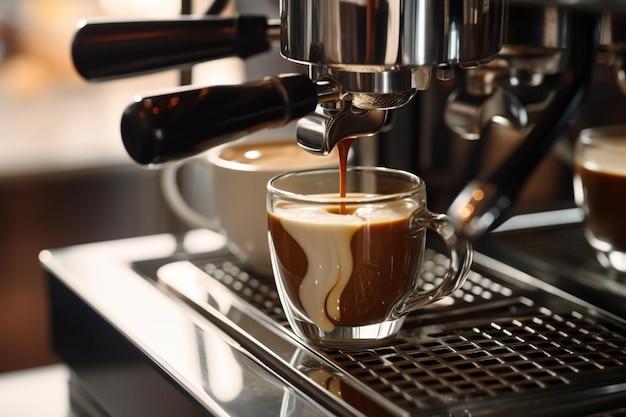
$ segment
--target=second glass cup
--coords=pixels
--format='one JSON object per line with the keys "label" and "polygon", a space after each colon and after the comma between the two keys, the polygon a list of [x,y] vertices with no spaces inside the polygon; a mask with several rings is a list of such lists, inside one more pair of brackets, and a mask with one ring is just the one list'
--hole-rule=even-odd
{"label": "second glass cup", "polygon": [[595,251],[599,262],[605,267],[626,273],[626,125],[591,127],[580,132],[576,145],[575,158],[574,192],[577,204],[583,211],[585,220],[583,227],[585,238]]}
{"label": "second glass cup", "polygon": [[[268,184],[268,231],[273,270],[282,305],[290,324],[297,335],[318,345],[339,347],[352,346],[367,346],[390,337],[399,331],[408,313],[451,294],[461,286],[470,269],[472,254],[471,244],[454,234],[454,229],[445,215],[433,213],[427,209],[425,184],[422,179],[408,172],[382,168],[352,168],[347,170],[346,197],[339,197],[339,169],[332,169],[292,172],[275,177]],[[427,228],[436,231],[448,247],[450,262],[446,275],[434,288],[424,289],[420,274]]]}

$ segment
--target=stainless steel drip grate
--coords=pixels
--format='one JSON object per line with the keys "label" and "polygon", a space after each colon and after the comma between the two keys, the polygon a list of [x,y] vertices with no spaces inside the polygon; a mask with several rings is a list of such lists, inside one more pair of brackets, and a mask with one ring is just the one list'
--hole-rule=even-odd
{"label": "stainless steel drip grate", "polygon": [[542,308],[539,316],[496,321],[483,326],[468,327],[429,336],[435,339],[425,342],[409,340],[393,346],[356,352],[335,350],[326,352],[330,359],[368,385],[376,385],[376,390],[388,396],[405,408],[423,408],[431,405],[519,393],[527,393],[571,384],[585,374],[600,370],[623,367],[626,362],[626,339],[620,335],[589,322],[576,313],[564,318]]}
{"label": "stainless steel drip grate", "polygon": [[284,326],[289,326],[283,311],[274,282],[272,277],[255,277],[242,270],[231,260],[223,260],[218,263],[208,262],[200,265],[206,273],[226,286],[242,298],[242,299],[258,309],[278,324]]}
{"label": "stainless steel drip grate", "polygon": [[[361,383],[412,415],[444,406],[508,401],[518,403],[538,394],[547,394],[554,390],[570,392],[615,381],[624,382],[626,371],[626,331],[622,326],[600,318],[577,305],[515,283],[473,271],[461,289],[433,308],[411,315],[398,338],[386,346],[356,351],[323,349],[318,352],[340,373]],[[194,263],[238,296],[281,326],[288,327],[272,278],[252,276],[226,258],[209,262],[199,261]],[[445,271],[447,257],[427,249],[423,277],[427,285],[436,285]]]}
{"label": "stainless steel drip grate", "polygon": [[[560,288],[567,288],[568,292],[620,317],[626,317],[626,275],[603,267],[598,261],[594,252],[586,241],[579,223],[568,224],[557,226],[527,229],[517,229],[496,233],[483,245],[482,250],[516,268],[541,277],[543,281]],[[566,219],[569,211],[565,210],[562,216]]]}

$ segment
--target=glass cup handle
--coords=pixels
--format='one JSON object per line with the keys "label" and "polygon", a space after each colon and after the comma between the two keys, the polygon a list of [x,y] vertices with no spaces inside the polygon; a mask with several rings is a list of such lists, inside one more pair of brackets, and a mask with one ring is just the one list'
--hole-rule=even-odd
{"label": "glass cup handle", "polygon": [[417,230],[421,229],[425,227],[434,231],[442,238],[448,248],[450,261],[446,275],[440,284],[434,288],[425,292],[411,294],[400,306],[397,312],[401,315],[435,302],[451,294],[459,288],[464,282],[470,270],[473,257],[473,251],[470,242],[456,234],[455,229],[448,216],[443,214],[434,213],[427,210],[415,216],[412,220],[412,227]]}
{"label": "glass cup handle", "polygon": [[190,227],[209,229],[215,231],[219,231],[219,223],[217,219],[213,219],[199,213],[191,207],[183,196],[178,185],[178,171],[185,163],[184,161],[168,164],[161,169],[160,180],[161,189],[165,200],[174,213]]}

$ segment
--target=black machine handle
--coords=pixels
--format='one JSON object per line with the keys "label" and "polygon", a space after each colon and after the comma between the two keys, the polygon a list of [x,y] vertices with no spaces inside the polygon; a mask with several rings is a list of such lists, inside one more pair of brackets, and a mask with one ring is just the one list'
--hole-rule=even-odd
{"label": "black machine handle", "polygon": [[241,85],[215,86],[190,90],[182,90],[158,96],[141,98],[126,109],[121,120],[121,130],[124,146],[131,157],[140,164],[158,164],[195,155],[209,148],[261,129],[281,126],[292,120],[302,117],[314,111],[318,101],[317,86],[304,74],[292,74],[271,77],[266,79]]}
{"label": "black machine handle", "polygon": [[181,16],[175,19],[148,21],[116,21],[82,22],[74,37],[72,45],[72,56],[75,67],[81,76],[89,80],[106,80],[174,68],[231,56],[237,56],[243,58],[268,50],[271,46],[268,37],[270,25],[266,17],[258,16],[219,17],[215,16],[190,17]]}

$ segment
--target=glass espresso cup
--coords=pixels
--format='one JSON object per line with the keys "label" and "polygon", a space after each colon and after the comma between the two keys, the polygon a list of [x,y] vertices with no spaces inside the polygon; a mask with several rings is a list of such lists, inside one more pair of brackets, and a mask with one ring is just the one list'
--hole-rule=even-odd
{"label": "glass espresso cup", "polygon": [[[268,233],[272,265],[280,299],[289,322],[297,335],[317,345],[338,347],[353,346],[367,346],[390,337],[399,331],[407,314],[451,294],[462,285],[471,265],[472,251],[470,244],[455,234],[454,229],[445,215],[433,213],[427,209],[425,184],[421,178],[407,172],[389,169],[360,167],[347,170],[346,197],[339,197],[339,169],[333,169],[292,172],[275,177],[268,184]],[[438,232],[450,251],[450,263],[447,273],[436,287],[424,289],[420,274],[427,228]]]}
{"label": "glass espresso cup", "polygon": [[576,202],[584,214],[583,230],[586,239],[596,253],[598,260],[602,265],[626,273],[626,125],[590,128],[581,131],[578,137],[575,150],[575,165],[574,190]]}

